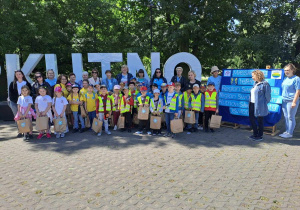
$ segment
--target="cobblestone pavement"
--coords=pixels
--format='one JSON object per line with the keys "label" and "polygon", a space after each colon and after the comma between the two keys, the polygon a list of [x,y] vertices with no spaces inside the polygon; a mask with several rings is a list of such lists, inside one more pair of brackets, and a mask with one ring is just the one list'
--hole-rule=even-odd
{"label": "cobblestone pavement", "polygon": [[279,137],[272,137],[265,134],[265,140],[259,143],[253,142],[246,138],[251,134],[247,129],[220,128],[214,133],[208,133],[200,132],[189,135],[185,133],[179,134],[176,139],[124,133],[113,131],[111,136],[104,135],[97,138],[91,131],[81,134],[67,134],[64,139],[45,139],[28,142],[15,138],[16,128],[12,122],[0,122],[0,209],[296,209],[300,209],[300,139],[298,134],[292,139],[284,140]]}

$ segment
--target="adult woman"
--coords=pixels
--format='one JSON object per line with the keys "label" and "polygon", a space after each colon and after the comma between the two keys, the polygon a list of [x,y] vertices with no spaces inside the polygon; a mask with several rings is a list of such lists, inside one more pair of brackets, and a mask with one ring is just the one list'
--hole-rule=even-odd
{"label": "adult woman", "polygon": [[115,85],[118,85],[118,83],[116,79],[111,77],[113,76],[112,75],[111,70],[106,70],[105,74],[106,76],[106,78],[102,80],[102,85],[106,85],[107,89],[109,92],[113,92],[113,89]]}
{"label": "adult woman", "polygon": [[82,82],[83,84],[83,80],[88,80],[88,73],[89,72],[85,71],[83,72],[82,73],[82,80],[79,81],[79,85],[81,89],[83,86]]}
{"label": "adult woman", "polygon": [[198,84],[200,88],[201,84],[201,81],[200,81],[196,79],[196,75],[195,71],[191,70],[188,72],[188,84],[187,82],[186,86],[190,85],[190,87],[193,87],[194,84]]}
{"label": "adult woman", "polygon": [[174,75],[171,79],[171,83],[172,81],[175,85],[176,82],[179,82],[181,84],[181,88],[180,91],[183,92],[184,92],[186,83],[187,82],[186,78],[182,76],[183,68],[181,67],[177,67],[176,70],[176,75]]}
{"label": "adult woman", "polygon": [[[9,91],[8,104],[10,107],[12,111],[14,116],[16,116],[18,110],[17,105],[18,98],[21,94],[21,90],[22,86],[26,85],[27,86],[31,89],[31,85],[30,84],[27,80],[24,74],[21,70],[16,70],[14,74],[14,80],[10,83],[9,87]],[[22,137],[22,135],[20,132],[17,137]]]}
{"label": "adult woman", "polygon": [[222,77],[217,74],[219,74],[219,70],[217,66],[213,66],[211,69],[211,74],[213,75],[209,77],[207,82],[207,86],[210,82],[213,82],[215,84],[215,88],[218,93],[220,89],[221,81]]}
{"label": "adult woman", "polygon": [[123,65],[121,68],[121,73],[116,76],[116,78],[118,82],[119,85],[122,81],[125,85],[126,86],[128,86],[129,83],[133,77],[134,76],[130,73],[129,72],[128,66],[127,65]]}
{"label": "adult woman", "polygon": [[161,90],[161,84],[163,83],[167,83],[167,81],[165,77],[163,77],[162,72],[160,69],[161,68],[156,68],[155,73],[154,72],[153,76],[150,81],[150,86],[152,86],[155,82],[158,86],[158,89]]}
{"label": "adult woman", "polygon": [[137,79],[138,82],[140,82],[141,86],[146,86],[148,90],[150,88],[149,81],[145,78],[145,74],[143,69],[139,69]]}
{"label": "adult woman", "polygon": [[295,74],[297,69],[294,65],[290,63],[284,67],[284,71],[286,76],[282,84],[282,100],[283,98],[282,107],[283,111],[286,125],[286,130],[283,134],[279,135],[284,138],[289,138],[293,137],[293,132],[295,128],[296,124],[295,116],[297,112],[297,110],[299,106],[300,84],[300,79],[297,75],[296,77]]}
{"label": "adult woman", "polygon": [[38,95],[39,89],[41,86],[45,87],[45,88],[47,91],[47,95],[48,95],[52,97],[53,97],[53,93],[52,89],[53,89],[48,82],[46,82],[41,72],[36,72],[35,75],[35,80],[36,80],[33,84],[31,89],[33,98],[33,100],[34,102],[36,98],[39,94]]}
{"label": "adult woman", "polygon": [[[258,70],[254,70],[252,73],[252,78],[255,82],[252,88],[250,93],[249,108],[249,119],[253,130],[253,134],[249,138],[253,140],[254,141],[262,141],[263,139],[264,120],[264,116],[267,116],[269,112],[267,104],[270,102],[271,96],[271,90],[270,86],[268,82],[264,80],[264,75],[262,71]],[[256,118],[258,123],[258,128],[256,122]]]}
{"label": "adult woman", "polygon": [[46,73],[47,79],[45,79],[46,83],[47,81],[51,87],[54,87],[57,81],[57,79],[55,77],[55,73],[53,69],[48,69]]}
{"label": "adult woman", "polygon": [[68,92],[66,88],[66,85],[68,81],[67,76],[63,74],[61,74],[57,79],[57,83],[54,87],[54,89],[57,87],[61,87],[62,89],[62,90],[64,97],[67,97],[68,96]]}
{"label": "adult woman", "polygon": [[100,85],[101,83],[101,78],[98,77],[98,71],[95,67],[92,71],[92,77],[88,79],[90,85],[91,83],[94,87],[97,83],[98,84]]}

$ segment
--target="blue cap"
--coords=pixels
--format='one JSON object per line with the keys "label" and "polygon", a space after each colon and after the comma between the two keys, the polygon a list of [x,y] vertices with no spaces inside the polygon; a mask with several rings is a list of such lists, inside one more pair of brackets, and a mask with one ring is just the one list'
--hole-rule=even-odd
{"label": "blue cap", "polygon": [[208,86],[211,85],[215,86],[215,83],[214,82],[210,82],[209,81]]}
{"label": "blue cap", "polygon": [[71,88],[79,88],[79,86],[75,84],[71,86],[73,87]]}

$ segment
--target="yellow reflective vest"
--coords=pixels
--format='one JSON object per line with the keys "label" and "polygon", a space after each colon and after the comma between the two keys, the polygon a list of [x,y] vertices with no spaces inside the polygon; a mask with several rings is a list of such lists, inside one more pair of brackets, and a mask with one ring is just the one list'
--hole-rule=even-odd
{"label": "yellow reflective vest", "polygon": [[192,97],[191,100],[192,110],[197,111],[201,111],[201,101],[202,93],[201,95],[200,91],[196,97],[195,96],[193,93],[191,97]]}
{"label": "yellow reflective vest", "polygon": [[207,92],[205,92],[205,108],[216,108],[216,102],[217,92],[213,92],[210,97],[210,94]]}
{"label": "yellow reflective vest", "polygon": [[185,91],[183,95],[184,99],[184,107],[185,109],[189,109],[189,100],[192,94],[189,96],[188,95],[186,91]]}
{"label": "yellow reflective vest", "polygon": [[[111,98],[108,94],[107,96],[106,105],[106,111],[111,111],[112,109]],[[98,111],[101,112],[105,111],[104,110],[104,104],[102,99],[103,98],[99,96],[98,98],[99,102],[99,107]]]}

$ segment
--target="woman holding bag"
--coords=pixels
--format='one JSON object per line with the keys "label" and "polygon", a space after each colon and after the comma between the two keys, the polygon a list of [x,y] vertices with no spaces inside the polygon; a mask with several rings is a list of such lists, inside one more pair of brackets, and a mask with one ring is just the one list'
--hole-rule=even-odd
{"label": "woman holding bag", "polygon": [[[264,121],[264,116],[267,116],[269,112],[267,104],[270,102],[271,96],[271,90],[270,86],[268,82],[264,80],[264,75],[262,71],[258,70],[254,70],[252,73],[252,78],[255,82],[252,88],[250,93],[249,110],[249,117],[252,129],[253,129],[253,134],[249,138],[253,140],[254,141],[262,141],[263,139]],[[258,125],[257,127],[256,121],[257,119]]]}

